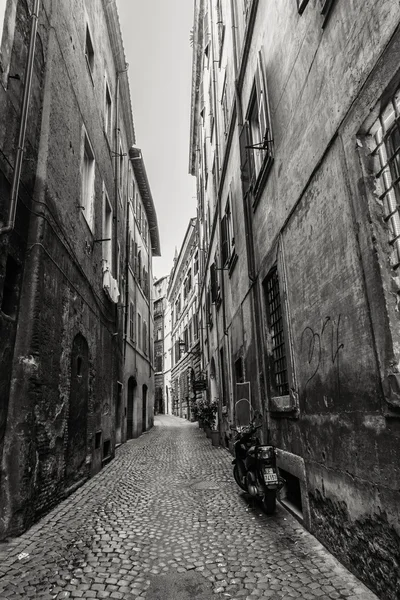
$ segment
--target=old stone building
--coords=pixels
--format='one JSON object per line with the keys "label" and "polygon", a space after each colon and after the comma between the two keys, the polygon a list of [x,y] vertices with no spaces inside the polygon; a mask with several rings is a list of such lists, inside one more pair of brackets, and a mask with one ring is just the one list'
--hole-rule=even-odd
{"label": "old stone building", "polygon": [[170,336],[169,317],[170,311],[168,311],[167,293],[169,277],[165,276],[155,281],[153,286],[154,310],[154,357],[155,379],[155,414],[169,414],[169,396],[168,377],[170,370],[170,360],[167,359],[170,354]]}
{"label": "old stone building", "polygon": [[[0,63],[0,340],[0,537],[17,534],[95,473],[113,457],[115,445],[126,439],[128,386],[124,372],[135,374],[124,340],[129,327],[131,299],[136,292],[142,296],[136,305],[147,318],[148,349],[152,348],[152,306],[149,298],[152,253],[159,254],[157,222],[141,155],[136,147],[127,71],[115,1],[92,0],[67,2],[44,0],[8,0],[0,3],[2,32]],[[132,223],[128,218],[135,197],[139,215],[139,236],[142,253],[141,270],[131,277],[129,269]],[[147,371],[141,369],[140,394],[153,395],[151,357],[141,350]],[[144,426],[152,423],[150,401]],[[135,434],[143,429],[141,416]]]}
{"label": "old stone building", "polygon": [[209,376],[215,376],[220,406],[220,440],[226,443],[233,418],[237,384],[248,382],[253,407],[264,414],[264,438],[277,446],[279,467],[287,482],[281,499],[332,552],[382,597],[392,600],[399,597],[399,454],[400,444],[398,274],[400,252],[398,142],[400,72],[398,64],[400,5],[389,0],[357,2],[337,0],[195,0],[190,160],[190,172],[197,177],[201,276],[199,288],[204,365]]}
{"label": "old stone building", "polygon": [[198,293],[199,261],[197,219],[191,218],[183,242],[178,255],[175,259],[169,282],[167,298],[171,308],[171,376],[172,414],[191,420],[192,416],[192,410],[197,400],[198,393],[195,389],[195,382],[200,376],[202,369],[200,358],[201,353],[197,318],[198,310]]}
{"label": "old stone building", "polygon": [[[136,437],[153,426],[155,393],[153,345],[154,332],[152,290],[152,256],[160,256],[160,247],[156,213],[149,183],[141,151],[134,145],[129,152],[131,170],[128,179],[128,205],[126,229],[127,233],[126,278],[127,282],[125,304],[124,382],[126,415],[118,411],[119,399],[116,412],[118,424],[121,424],[122,441]],[[122,424],[118,417],[122,418]]]}

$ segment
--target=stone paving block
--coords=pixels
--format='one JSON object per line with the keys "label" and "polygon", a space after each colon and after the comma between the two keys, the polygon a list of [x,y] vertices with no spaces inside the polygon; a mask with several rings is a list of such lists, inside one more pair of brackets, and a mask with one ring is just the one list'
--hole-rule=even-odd
{"label": "stone paving block", "polygon": [[[215,599],[241,600],[258,598],[316,600],[378,600],[279,505],[275,516],[265,516],[257,503],[240,492],[232,477],[231,455],[223,449],[213,447],[196,425],[177,418],[163,416],[157,418],[158,425],[147,434],[120,447],[111,463],[28,531],[0,549],[0,600],[61,600],[65,598],[112,598],[116,600],[152,600],[149,575],[159,578],[163,574],[180,578],[192,575],[202,578],[215,592]],[[21,561],[17,558],[22,552],[29,553]]]}

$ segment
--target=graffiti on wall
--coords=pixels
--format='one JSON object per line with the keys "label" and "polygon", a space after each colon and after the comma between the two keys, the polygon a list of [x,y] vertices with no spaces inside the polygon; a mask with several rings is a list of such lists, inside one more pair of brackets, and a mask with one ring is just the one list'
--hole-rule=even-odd
{"label": "graffiti on wall", "polygon": [[340,354],[345,345],[340,341],[340,332],[341,314],[336,319],[329,316],[325,317],[320,330],[315,330],[310,326],[305,327],[301,336],[300,352],[305,351],[307,363],[309,367],[308,371],[309,375],[305,385],[306,390],[308,385],[312,381],[324,366],[329,368],[334,367],[337,372],[337,380],[340,381]]}

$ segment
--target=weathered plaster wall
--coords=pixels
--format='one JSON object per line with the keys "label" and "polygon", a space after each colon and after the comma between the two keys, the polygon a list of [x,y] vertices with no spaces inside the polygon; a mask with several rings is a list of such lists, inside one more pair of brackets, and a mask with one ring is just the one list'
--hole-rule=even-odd
{"label": "weathered plaster wall", "polygon": [[[24,162],[22,179],[29,182],[33,211],[24,229],[24,211],[18,208],[17,227],[24,244],[28,238],[16,333],[10,325],[8,349],[12,347],[12,336],[16,334],[14,354],[11,349],[12,369],[0,488],[1,524],[0,536],[18,533],[31,524],[34,518],[48,510],[76,485],[100,469],[104,459],[109,459],[114,453],[114,422],[117,382],[122,381],[121,336],[114,336],[121,323],[115,306],[107,299],[102,286],[102,247],[93,240],[102,237],[102,199],[103,181],[113,203],[114,199],[114,162],[104,132],[104,68],[114,82],[116,74],[102,1],[87,3],[96,60],[92,81],[84,55],[86,21],[83,3],[72,14],[67,3],[44,2],[40,15],[38,46],[28,132],[28,153],[33,160]],[[71,349],[78,333],[82,335],[88,348],[88,378],[86,444],[86,456],[78,457],[79,467],[73,477],[66,477],[68,466],[69,412],[71,404]],[[83,126],[85,126],[95,154],[95,226],[91,233],[80,206]],[[122,212],[115,222],[114,236],[122,239],[124,215],[117,199],[113,206],[115,216]],[[18,44],[20,24],[17,20],[13,61],[25,57]],[[22,60],[13,67],[22,74],[26,65]],[[120,133],[126,150],[128,142],[123,126]],[[34,183],[30,172],[38,173]],[[95,448],[97,431],[101,435]],[[123,261],[124,244],[120,246]],[[10,125],[17,118],[9,118]]]}

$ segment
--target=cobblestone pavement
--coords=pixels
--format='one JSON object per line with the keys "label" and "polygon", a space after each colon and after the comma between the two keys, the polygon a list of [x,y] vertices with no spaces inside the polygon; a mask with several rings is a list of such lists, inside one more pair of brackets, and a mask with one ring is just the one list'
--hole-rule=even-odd
{"label": "cobblestone pavement", "polygon": [[97,475],[23,535],[0,548],[0,599],[5,600],[29,599],[106,598],[129,600],[181,600],[254,599],[258,598],[315,600],[322,599],[372,600],[377,598],[342,566],[280,506],[274,516],[267,516],[238,489],[231,476],[231,457],[225,449],[215,448],[196,425],[174,417],[157,417],[155,427],[139,439],[130,441],[119,448],[115,459]]}

